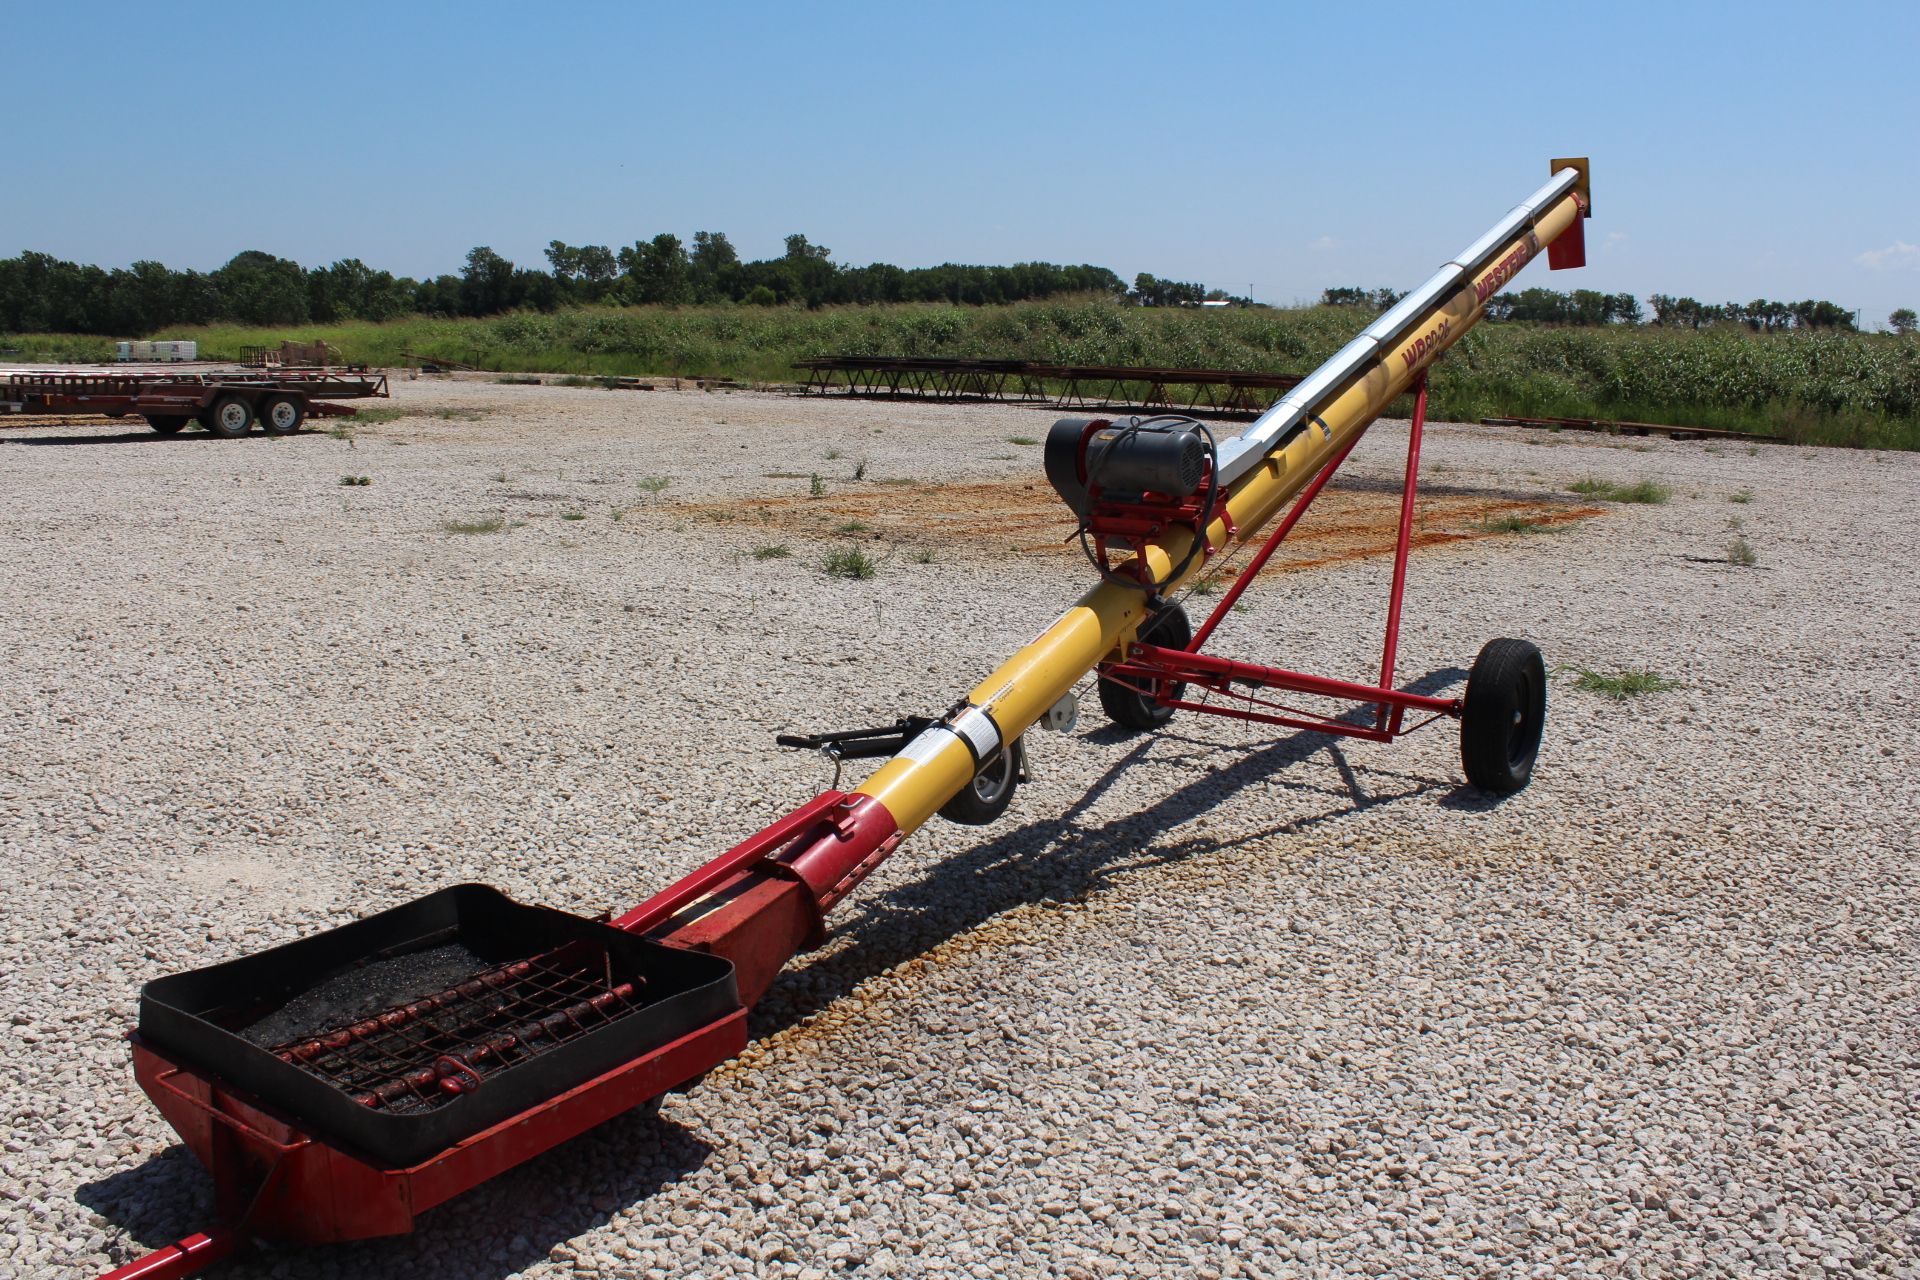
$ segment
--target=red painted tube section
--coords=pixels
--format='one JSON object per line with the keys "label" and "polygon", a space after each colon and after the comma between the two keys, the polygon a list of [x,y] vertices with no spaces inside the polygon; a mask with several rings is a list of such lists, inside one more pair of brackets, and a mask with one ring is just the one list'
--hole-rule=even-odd
{"label": "red painted tube section", "polygon": [[828,791],[792,812],[658,894],[611,921],[614,927],[643,934],[670,919],[681,910],[708,896],[724,884],[759,865],[788,842],[807,833],[847,798],[839,791]]}
{"label": "red painted tube section", "polygon": [[197,1233],[122,1266],[103,1276],[100,1280],[179,1280],[232,1255],[241,1243],[238,1233],[228,1228],[216,1228],[210,1232]]}
{"label": "red painted tube section", "polygon": [[828,827],[807,844],[798,845],[781,859],[781,863],[805,882],[823,915],[863,881],[896,848],[904,837],[891,813],[878,799],[858,793],[845,796],[830,812]]}

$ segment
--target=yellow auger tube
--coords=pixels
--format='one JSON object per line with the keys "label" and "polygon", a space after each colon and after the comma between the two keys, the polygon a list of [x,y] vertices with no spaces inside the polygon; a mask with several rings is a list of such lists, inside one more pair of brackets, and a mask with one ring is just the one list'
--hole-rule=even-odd
{"label": "yellow auger tube", "polygon": [[[1221,550],[1234,537],[1249,540],[1301,490],[1327,461],[1411,385],[1418,374],[1483,316],[1486,301],[1583,214],[1581,198],[1570,191],[1531,217],[1531,226],[1474,258],[1478,265],[1398,331],[1400,335],[1312,403],[1307,425],[1234,482],[1225,506],[1233,522],[1218,518],[1206,530],[1210,547]],[[1148,607],[1144,592],[1104,582],[1088,592],[1057,621],[972,690],[968,702],[989,714],[1003,741],[1011,744],[1099,663],[1130,642]],[[958,735],[936,729],[922,735],[854,790],[880,801],[904,833],[917,829],[973,779],[975,755]],[[1152,577],[1162,578],[1187,551],[1194,534],[1177,528],[1143,551]],[[1202,571],[1198,561],[1180,581]]]}

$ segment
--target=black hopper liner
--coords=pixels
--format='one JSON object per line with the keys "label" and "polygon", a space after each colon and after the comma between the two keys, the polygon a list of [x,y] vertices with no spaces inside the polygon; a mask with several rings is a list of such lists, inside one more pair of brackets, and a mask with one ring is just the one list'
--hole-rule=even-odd
{"label": "black hopper liner", "polygon": [[[471,884],[452,887],[359,921],[256,954],[149,982],[140,993],[139,1035],[268,1106],[313,1136],[383,1167],[410,1166],[567,1090],[729,1015],[741,1008],[732,964],[726,959],[646,941],[597,921],[514,902],[488,886]],[[485,973],[499,985],[498,1009],[526,994],[533,1012],[564,1033],[552,1038],[519,1036],[514,1051],[496,1056],[439,1037],[423,1049],[385,1032],[355,1041],[351,1056],[372,1061],[375,1071],[334,1074],[306,1064],[288,1049],[353,1025],[367,1029],[384,1012],[466,986]],[[359,1100],[368,1090],[343,1076],[382,1080],[432,1067],[443,1052],[474,1068],[460,1093],[396,1091],[394,1103],[371,1106]],[[488,1020],[482,1009],[473,1046],[492,1033],[527,1029],[524,1012]],[[408,1030],[451,1019],[438,1013],[413,1022],[389,1011],[392,1024]],[[324,1068],[337,1058],[324,1053],[308,1061]],[[525,972],[562,978],[520,978]]]}

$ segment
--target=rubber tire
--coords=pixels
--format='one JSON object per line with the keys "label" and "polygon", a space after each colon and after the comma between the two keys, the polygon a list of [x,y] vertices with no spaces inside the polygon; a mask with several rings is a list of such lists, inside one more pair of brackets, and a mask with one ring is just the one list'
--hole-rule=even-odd
{"label": "rubber tire", "polygon": [[1019,783],[1024,749],[1017,739],[990,761],[977,775],[938,811],[941,817],[960,825],[985,826],[997,820],[1008,808]]}
{"label": "rubber tire", "polygon": [[1498,796],[1516,793],[1527,785],[1532,775],[1544,729],[1547,697],[1547,672],[1539,648],[1524,640],[1504,638],[1490,641],[1477,656],[1469,676],[1461,719],[1461,758],[1469,783]]}
{"label": "rubber tire", "polygon": [[[1174,709],[1159,704],[1155,699],[1113,680],[1101,678],[1097,683],[1101,704],[1109,719],[1120,727],[1137,731],[1156,729],[1165,725],[1174,716]],[[1167,648],[1184,649],[1192,640],[1192,627],[1184,610],[1178,603],[1168,603],[1139,629],[1139,641]],[[1184,683],[1175,683],[1167,692],[1174,698],[1180,698],[1186,689]]]}
{"label": "rubber tire", "polygon": [[228,439],[242,438],[250,432],[255,422],[255,414],[252,404],[242,396],[229,394],[220,397],[199,415],[201,423],[213,435]]}
{"label": "rubber tire", "polygon": [[[285,436],[297,433],[303,424],[307,411],[304,403],[298,396],[276,395],[268,398],[261,404],[258,419],[263,431],[270,435]],[[283,424],[276,421],[276,415],[284,408],[288,412]]]}
{"label": "rubber tire", "polygon": [[185,415],[144,415],[147,423],[152,430],[163,435],[172,435],[181,432],[192,419]]}

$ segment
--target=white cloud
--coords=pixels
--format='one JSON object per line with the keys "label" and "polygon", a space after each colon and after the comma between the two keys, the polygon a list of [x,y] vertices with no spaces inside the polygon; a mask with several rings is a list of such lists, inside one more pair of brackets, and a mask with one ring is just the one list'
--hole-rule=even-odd
{"label": "white cloud", "polygon": [[1321,253],[1328,252],[1338,247],[1341,242],[1330,236],[1323,235],[1309,244],[1308,248],[1312,251]]}
{"label": "white cloud", "polygon": [[1858,255],[1854,260],[1860,266],[1879,271],[1920,270],[1920,245],[1897,240],[1886,248],[1866,251]]}
{"label": "white cloud", "polygon": [[1626,243],[1629,239],[1628,233],[1616,230],[1608,233],[1604,239],[1601,246],[1602,251],[1609,251]]}

